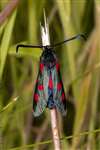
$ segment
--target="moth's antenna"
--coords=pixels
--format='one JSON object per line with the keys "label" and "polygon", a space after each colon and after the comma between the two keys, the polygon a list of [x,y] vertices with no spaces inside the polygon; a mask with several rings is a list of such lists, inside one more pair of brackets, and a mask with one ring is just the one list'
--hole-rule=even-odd
{"label": "moth's antenna", "polygon": [[[46,46],[53,47],[55,47],[66,43],[67,42],[77,39],[84,38],[82,39],[86,40],[86,38],[84,34],[79,34],[68,39],[58,43],[52,45],[51,46],[49,42],[50,40],[48,35],[49,35],[49,31],[48,28],[47,30],[48,26],[45,30],[42,26],[41,24],[41,31],[42,29],[41,33],[42,31],[42,36],[43,36],[45,37],[41,39],[45,41],[41,41],[45,44],[44,45],[30,45],[18,44],[16,48],[16,54],[18,52],[19,48],[23,47],[30,48],[45,48]],[[45,18],[45,14],[44,13],[44,18]],[[47,45],[46,44],[47,42],[49,44]],[[45,20],[45,24],[46,24],[46,20]],[[45,34],[46,32],[47,34]],[[48,37],[46,37],[47,35]],[[46,41],[47,40],[49,41]]]}
{"label": "moth's antenna", "polygon": [[72,37],[68,39],[58,43],[51,45],[51,47],[55,47],[66,43],[67,42],[77,39],[84,38],[82,39],[86,40],[86,38],[84,34],[79,34],[77,35]]}
{"label": "moth's antenna", "polygon": [[45,46],[39,45],[30,45],[18,44],[16,47],[16,53],[17,53],[19,48],[23,47],[28,48],[43,48]]}

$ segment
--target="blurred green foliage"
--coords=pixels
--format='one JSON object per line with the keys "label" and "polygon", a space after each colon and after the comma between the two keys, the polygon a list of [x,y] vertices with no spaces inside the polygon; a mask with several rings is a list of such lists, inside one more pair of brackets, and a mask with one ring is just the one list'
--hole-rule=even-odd
{"label": "blurred green foliage", "polygon": [[[40,21],[43,25],[43,9],[45,9],[48,20],[50,33],[51,43],[56,43],[74,35],[78,33],[85,33],[87,37],[87,41],[77,40],[61,46],[55,50],[58,56],[61,67],[61,71],[65,90],[68,101],[67,102],[67,106],[68,112],[66,118],[61,118],[61,115],[59,115],[59,124],[61,136],[72,135],[74,136],[79,134],[81,132],[88,131],[92,131],[100,127],[100,104],[99,100],[100,94],[99,90],[100,88],[100,18],[100,0],[55,0],[56,1],[50,0],[48,1],[44,0],[19,0],[19,3],[16,4],[16,7],[0,26],[0,150],[6,150],[10,149],[14,150],[14,148],[27,150],[30,149],[47,150],[45,149],[52,150],[53,148],[53,144],[46,144],[46,142],[40,146],[31,144],[37,144],[41,141],[48,141],[48,139],[52,138],[50,124],[50,118],[48,109],[38,118],[34,118],[32,115],[32,99],[35,83],[36,75],[37,77],[39,58],[42,51],[41,49],[31,49],[21,48],[18,54],[16,54],[16,45],[20,43],[30,44],[37,45],[41,44]],[[73,137],[72,139],[62,141],[62,150],[68,149],[75,150],[79,149],[82,150],[86,149],[99,150],[100,148],[100,132],[95,134],[89,134],[82,136]],[[10,0],[0,0],[0,11],[1,15],[5,7],[9,4]],[[26,148],[22,147],[26,145]]]}

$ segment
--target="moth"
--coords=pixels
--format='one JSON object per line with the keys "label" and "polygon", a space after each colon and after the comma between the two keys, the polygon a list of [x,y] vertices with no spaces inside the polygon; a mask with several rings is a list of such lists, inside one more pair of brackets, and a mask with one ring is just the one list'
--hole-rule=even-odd
{"label": "moth", "polygon": [[65,93],[61,76],[60,70],[60,66],[55,52],[54,49],[56,47],[67,42],[81,37],[85,39],[85,37],[83,34],[79,34],[75,36],[63,41],[53,45],[45,45],[47,46],[40,45],[36,46],[32,45],[25,45],[21,44],[17,45],[16,50],[17,53],[19,48],[20,47],[24,47],[39,48],[43,48],[43,51],[40,57],[39,69],[37,77],[36,84],[33,97],[33,114],[35,117],[40,116],[45,109],[46,107],[50,109],[56,108],[57,109],[61,112],[64,117],[66,114],[67,101],[66,100]]}

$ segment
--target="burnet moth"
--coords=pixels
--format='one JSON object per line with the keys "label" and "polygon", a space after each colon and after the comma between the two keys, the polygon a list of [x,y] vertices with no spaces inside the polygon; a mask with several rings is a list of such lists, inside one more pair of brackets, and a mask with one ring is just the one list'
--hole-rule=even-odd
{"label": "burnet moth", "polygon": [[39,70],[37,78],[36,83],[35,89],[33,97],[33,115],[36,117],[40,115],[44,110],[47,106],[49,109],[56,108],[63,114],[61,115],[66,115],[66,101],[64,89],[62,81],[60,72],[60,68],[58,60],[54,50],[52,49],[55,47],[65,43],[72,40],[77,39],[82,37],[82,38],[86,39],[84,35],[83,34],[79,34],[75,36],[61,42],[53,45],[49,45],[45,46],[41,45],[36,46],[32,45],[25,45],[21,44],[17,45],[16,49],[16,53],[20,47],[35,48],[43,48],[43,50],[42,54],[40,58]]}

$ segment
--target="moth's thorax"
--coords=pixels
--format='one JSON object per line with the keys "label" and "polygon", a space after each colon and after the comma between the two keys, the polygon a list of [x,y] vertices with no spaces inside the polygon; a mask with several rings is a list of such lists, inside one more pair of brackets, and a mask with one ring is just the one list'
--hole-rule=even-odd
{"label": "moth's thorax", "polygon": [[50,69],[56,65],[57,61],[57,59],[55,53],[52,49],[47,47],[48,48],[45,48],[41,56],[40,61],[40,62],[44,64],[44,66],[45,66],[49,69]]}

